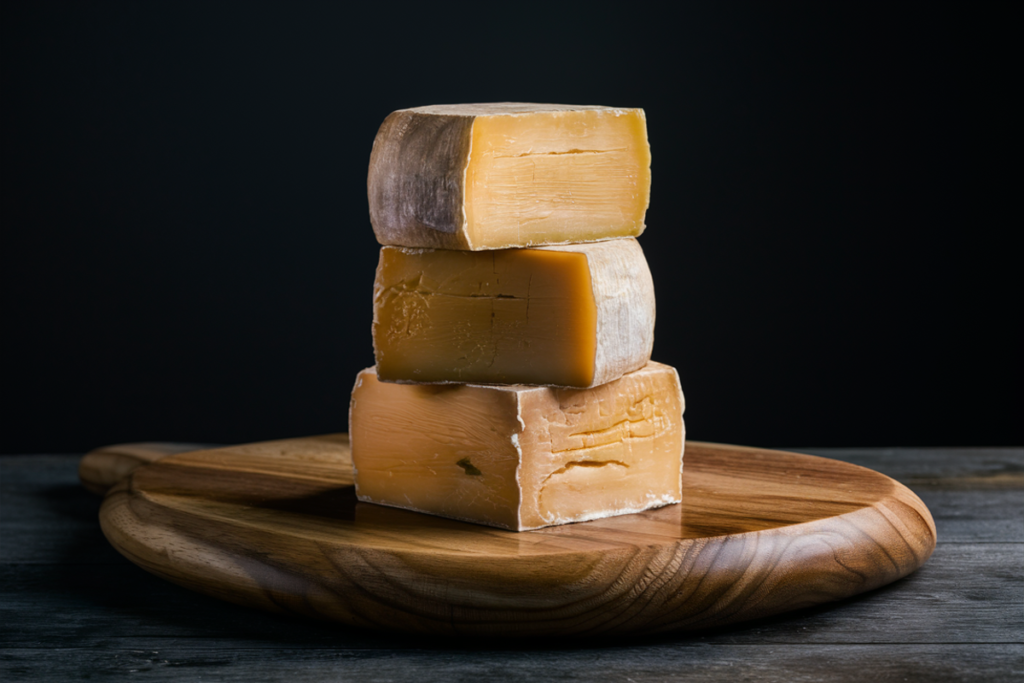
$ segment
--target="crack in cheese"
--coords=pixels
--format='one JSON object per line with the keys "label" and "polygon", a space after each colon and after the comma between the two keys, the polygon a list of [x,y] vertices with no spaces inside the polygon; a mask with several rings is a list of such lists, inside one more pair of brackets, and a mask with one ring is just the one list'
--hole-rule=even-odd
{"label": "crack in cheese", "polygon": [[642,234],[649,200],[651,160],[643,109],[519,103],[492,103],[488,104],[438,105],[396,111],[387,117],[375,138],[369,166],[368,189],[371,222],[380,244],[464,250],[485,250],[548,244],[587,242]]}
{"label": "crack in cheese", "polygon": [[644,255],[636,240],[631,238],[588,244],[477,252],[382,247],[374,289],[373,338],[378,376],[384,381],[438,383],[459,382],[550,385],[583,388],[603,384],[644,365],[652,354],[655,311],[653,283]]}
{"label": "crack in cheese", "polygon": [[357,495],[360,500],[513,530],[524,530],[631,513],[680,502],[684,438],[684,400],[675,368],[651,361],[642,368],[608,384],[584,390],[513,386],[447,385],[405,385],[380,382],[373,367],[362,371],[357,377],[350,407],[349,425]]}

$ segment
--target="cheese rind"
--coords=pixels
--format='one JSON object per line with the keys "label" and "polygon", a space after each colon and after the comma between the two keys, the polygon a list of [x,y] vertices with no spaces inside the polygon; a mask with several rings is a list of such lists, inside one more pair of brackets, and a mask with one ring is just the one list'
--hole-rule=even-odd
{"label": "cheese rind", "polygon": [[650,155],[644,110],[598,106],[516,103],[429,106],[395,111],[384,120],[374,141],[367,178],[371,222],[379,242],[385,245],[466,250],[483,250],[590,241],[641,235],[650,193]]}
{"label": "cheese rind", "polygon": [[350,431],[357,497],[361,500],[512,530],[525,530],[636,512],[679,502],[685,430],[683,420],[684,402],[677,374],[672,367],[650,361],[644,368],[593,389],[573,390],[542,387],[457,385],[446,386],[404,385],[380,382],[373,367],[358,374],[350,406]]}
{"label": "cheese rind", "polygon": [[477,252],[383,247],[374,286],[373,340],[379,378],[386,381],[438,383],[457,382],[549,385],[583,388],[604,384],[646,364],[652,352],[655,309],[653,281],[641,248],[633,238],[588,244]]}

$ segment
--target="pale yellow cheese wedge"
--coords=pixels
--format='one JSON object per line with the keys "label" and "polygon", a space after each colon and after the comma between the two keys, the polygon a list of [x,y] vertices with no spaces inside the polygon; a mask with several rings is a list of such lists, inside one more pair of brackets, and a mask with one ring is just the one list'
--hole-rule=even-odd
{"label": "pale yellow cheese wedge", "polygon": [[351,400],[349,424],[357,496],[360,500],[513,530],[523,530],[637,512],[680,501],[684,429],[684,401],[675,369],[652,361],[643,368],[607,384],[583,391],[542,387],[458,385],[443,386],[407,385],[380,382],[373,367],[358,374]]}
{"label": "pale yellow cheese wedge", "polygon": [[587,244],[476,252],[385,247],[381,251],[374,289],[373,339],[378,373],[381,380],[400,382],[459,382],[550,385],[585,388],[602,384],[641,367],[649,360],[653,345],[655,307],[653,283],[643,252],[634,238]]}
{"label": "pale yellow cheese wedge", "polygon": [[650,153],[643,109],[522,103],[491,103],[431,106],[395,111],[384,121],[373,144],[368,179],[370,219],[380,244],[466,250],[480,250],[592,241],[642,234],[650,190]]}

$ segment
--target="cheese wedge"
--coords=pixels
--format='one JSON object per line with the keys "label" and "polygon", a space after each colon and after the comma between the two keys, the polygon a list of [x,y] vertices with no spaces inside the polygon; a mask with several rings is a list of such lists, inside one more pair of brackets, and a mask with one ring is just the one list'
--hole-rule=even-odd
{"label": "cheese wedge", "polygon": [[466,250],[483,250],[549,244],[586,242],[642,234],[650,190],[650,152],[643,109],[520,103],[493,103],[429,106],[397,111],[386,117],[374,141],[367,178],[371,221],[380,244]]}
{"label": "cheese wedge", "polygon": [[350,433],[357,496],[361,500],[517,531],[638,512],[680,501],[684,427],[684,401],[675,369],[652,361],[643,368],[610,383],[592,389],[574,390],[539,387],[461,385],[439,386],[380,383],[373,367],[358,374],[350,405]]}
{"label": "cheese wedge", "polygon": [[381,251],[374,289],[373,338],[378,376],[384,381],[437,383],[458,382],[550,385],[584,388],[606,383],[646,364],[652,352],[655,315],[654,283],[638,241],[630,238],[589,244],[477,252],[384,247]]}

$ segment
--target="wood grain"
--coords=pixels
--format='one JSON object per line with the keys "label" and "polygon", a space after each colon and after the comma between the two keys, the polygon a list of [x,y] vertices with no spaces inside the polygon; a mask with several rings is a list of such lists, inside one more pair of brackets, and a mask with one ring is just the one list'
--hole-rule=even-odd
{"label": "wood grain", "polygon": [[523,533],[507,532],[359,502],[354,499],[347,434],[254,444],[173,455],[137,470],[109,493],[100,511],[101,528],[117,550],[147,570],[186,587],[236,603],[367,627],[420,633],[531,636],[704,629],[841,599],[888,583],[921,567],[935,547],[935,527],[927,508],[910,490],[885,476],[854,465],[806,455],[691,442],[687,447],[683,504],[644,513]]}
{"label": "wood grain", "polygon": [[78,472],[81,484],[88,490],[99,495],[104,495],[113,486],[141,465],[149,464],[165,457],[178,453],[214,448],[212,444],[177,443],[164,442],[141,442],[113,445],[96,449],[88,453],[80,459]]}

